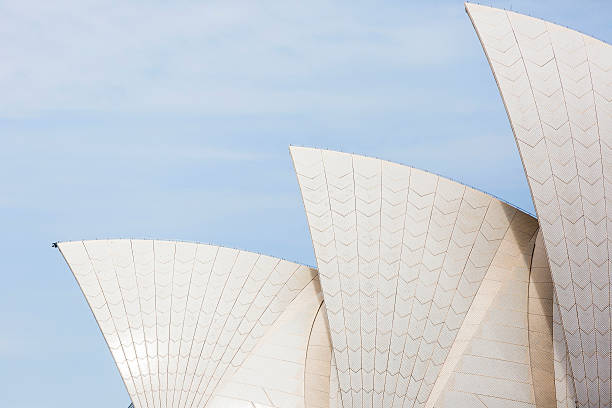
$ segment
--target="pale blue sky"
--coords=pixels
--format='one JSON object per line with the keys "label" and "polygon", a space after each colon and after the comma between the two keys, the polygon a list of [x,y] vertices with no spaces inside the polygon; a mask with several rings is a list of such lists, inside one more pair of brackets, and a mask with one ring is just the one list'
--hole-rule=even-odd
{"label": "pale blue sky", "polygon": [[[487,61],[461,1],[410,2],[320,1],[99,2],[78,0],[42,1],[0,1],[0,208],[2,275],[0,290],[0,406],[15,408],[63,407],[126,408],[130,401],[87,304],[58,251],[50,247],[53,241],[116,237],[179,239],[222,244],[315,264],[301,199],[288,152],[288,144],[322,147],[371,155],[435,171],[494,194],[528,210],[533,208],[509,124]],[[612,3],[607,0],[499,1],[489,3],[550,20],[612,42]]]}

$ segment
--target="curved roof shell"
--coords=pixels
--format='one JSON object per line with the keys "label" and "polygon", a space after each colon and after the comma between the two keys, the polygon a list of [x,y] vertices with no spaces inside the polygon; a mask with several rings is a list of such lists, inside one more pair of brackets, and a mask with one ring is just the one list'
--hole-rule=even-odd
{"label": "curved roof shell", "polygon": [[548,255],[571,365],[577,400],[580,407],[609,406],[611,392],[610,265],[612,213],[612,47],[604,42],[561,26],[513,12],[467,3],[466,9],[475,27],[496,79],[511,123],[530,187]]}
{"label": "curved roof shell", "polygon": [[301,190],[316,257],[328,317],[340,391],[338,404],[345,408],[367,406],[425,406],[452,345],[484,277],[512,223],[520,218],[536,223],[534,218],[491,196],[442,177],[406,166],[368,157],[311,148],[292,147],[291,152]]}
{"label": "curved roof shell", "polygon": [[285,309],[316,276],[316,271],[311,268],[280,259],[239,250],[195,243],[145,240],[95,240],[58,243],[58,247],[71,269],[87,300],[105,338],[135,407],[167,407],[206,406],[221,380],[231,376]]}

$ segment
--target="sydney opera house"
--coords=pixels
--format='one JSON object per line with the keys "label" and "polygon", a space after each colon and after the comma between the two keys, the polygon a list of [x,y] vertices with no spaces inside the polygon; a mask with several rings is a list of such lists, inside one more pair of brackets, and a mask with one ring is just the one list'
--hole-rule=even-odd
{"label": "sydney opera house", "polygon": [[148,240],[100,240],[57,243],[90,306],[136,408],[222,407],[235,408],[444,408],[611,407],[612,384],[611,291],[612,218],[612,46],[562,26],[512,12],[469,3],[465,6],[491,67],[508,114],[535,205],[537,218],[495,197],[436,174],[374,158],[306,147],[290,147],[316,259],[316,268],[242,250],[195,243]]}

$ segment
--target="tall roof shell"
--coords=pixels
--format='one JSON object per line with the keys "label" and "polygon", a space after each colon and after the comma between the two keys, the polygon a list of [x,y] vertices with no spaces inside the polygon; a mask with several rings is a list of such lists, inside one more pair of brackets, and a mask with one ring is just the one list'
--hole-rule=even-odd
{"label": "tall roof shell", "polygon": [[342,407],[383,406],[421,407],[425,405],[468,310],[513,220],[517,217],[525,217],[535,223],[534,218],[489,195],[431,173],[374,158],[310,148],[292,147],[291,152],[302,194],[316,257],[328,317],[340,391],[339,402]]}
{"label": "tall roof shell", "polygon": [[205,407],[221,380],[238,367],[290,303],[316,275],[316,270],[295,263],[249,252],[209,245],[181,242],[140,240],[96,240],[58,243],[58,247],[76,277],[106,340],[135,407]]}
{"label": "tall roof shell", "polygon": [[561,320],[568,349],[577,400],[580,407],[609,406],[611,393],[610,264],[612,213],[612,47],[604,42],[561,26],[513,12],[467,3],[466,9],[475,27],[497,81],[513,130],[531,190],[549,259]]}

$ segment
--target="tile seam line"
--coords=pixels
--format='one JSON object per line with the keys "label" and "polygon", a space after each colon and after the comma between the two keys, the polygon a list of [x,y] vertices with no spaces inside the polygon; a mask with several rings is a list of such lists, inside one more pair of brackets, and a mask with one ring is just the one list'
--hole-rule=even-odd
{"label": "tile seam line", "polygon": [[[380,270],[382,254],[381,253],[381,246],[383,226],[382,224],[383,192],[383,187],[384,169],[383,162],[379,160],[380,178],[380,193],[378,225],[379,230],[378,239],[378,257],[376,287],[376,312],[375,317],[376,319],[374,335],[373,365],[372,382],[372,400],[371,404],[374,405],[374,395],[377,394],[376,389],[376,381],[379,376],[376,369],[376,357],[378,349],[378,319],[379,315],[380,281]],[[384,393],[384,389],[380,392]],[[382,397],[381,402],[382,404]]]}
{"label": "tile seam line", "polygon": [[[232,312],[236,306],[236,304],[254,270],[262,255],[257,253],[257,257],[246,275],[238,293],[232,304],[232,306],[224,320],[223,325],[219,331],[214,344],[212,347],[212,353],[206,365],[206,371],[207,371],[212,360],[212,356],[217,348],[219,340],[222,336],[229,320],[233,317]],[[197,406],[205,406],[210,395],[202,405],[202,400],[208,391],[208,387],[214,375],[215,366],[208,379],[205,386],[202,390],[203,394],[198,400]],[[206,372],[205,372],[198,386],[198,390],[201,388],[203,379],[205,378]],[[245,252],[239,252],[236,260],[237,262],[239,255]],[[231,272],[233,272],[236,265],[235,262]],[[232,274],[228,275],[228,281]],[[220,363],[220,359],[216,364]]]}
{"label": "tile seam line", "polygon": [[[338,275],[338,279],[340,291],[339,292],[342,309],[342,315],[344,326],[344,332],[346,348],[347,361],[347,365],[349,368],[348,382],[350,386],[349,392],[347,392],[351,399],[350,407],[353,407],[352,396],[353,391],[352,378],[350,375],[350,363],[348,349],[349,351],[348,341],[346,319],[344,311],[344,298],[342,288],[342,281],[339,262],[336,256],[336,270]],[[327,194],[329,210],[330,210],[330,220],[334,241],[335,252],[338,254],[335,226],[333,218],[331,214],[332,209],[331,200],[331,195],[329,191],[329,185],[323,152],[319,151],[325,184]],[[342,390],[340,378],[340,371],[336,363],[336,368],[338,372],[338,382],[340,389],[340,394],[343,408],[349,408],[344,406],[344,398]],[[352,408],[358,408],[357,406]]]}
{"label": "tile seam line", "polygon": [[154,408],[153,395],[153,388],[151,380],[151,373],[149,359],[149,347],[146,340],[145,328],[143,316],[142,301],[140,294],[140,286],[138,283],[138,275],[136,271],[136,265],[132,241],[130,239],[130,249],[132,260],[134,274],[134,278],[138,292],[139,307],[140,313],[140,319],[142,326],[143,341],[144,341],[148,374],[149,379],[150,395],[151,401],[153,405],[149,405],[149,402],[147,398],[147,407]]}
{"label": "tile seam line", "polygon": [[[436,176],[436,183],[433,194],[433,200],[427,221],[427,227],[424,240],[423,241],[423,254],[419,259],[418,275],[415,279],[420,281],[421,271],[420,265],[423,261],[423,257],[429,235],[432,216],[433,218],[433,210],[435,206],[435,201],[438,191],[440,176]],[[416,365],[416,358],[418,355],[418,351],[415,356],[415,360],[410,373],[405,378],[401,373],[401,369],[404,358],[404,352],[405,350],[407,337],[411,337],[407,331],[404,339],[403,346],[401,350],[401,355],[400,364],[398,370],[398,375],[405,379],[408,378],[407,388],[409,386],[411,374],[415,363]],[[415,288],[415,292],[412,298],[407,328],[409,329],[412,318],[413,305],[416,298],[416,286]],[[397,386],[399,381],[396,381],[392,401],[392,405],[394,405],[397,394]],[[402,399],[402,406],[405,402],[405,393]],[[410,200],[410,193],[408,196],[408,200]],[[400,274],[398,270],[398,280]],[[407,202],[408,207],[409,202]]]}
{"label": "tile seam line", "polygon": [[[427,328],[427,324],[430,320],[431,309],[435,302],[436,293],[440,283],[440,279],[443,273],[446,272],[445,264],[449,249],[454,241],[453,238],[462,207],[465,200],[466,187],[462,185],[463,189],[459,202],[459,206],[455,214],[453,225],[444,253],[436,282],[433,286],[434,290],[428,310],[427,315],[427,319],[425,325],[425,329]],[[478,236],[484,223],[491,204],[490,198],[487,209],[479,226],[476,236],[468,254],[461,270],[460,278],[462,277],[470,257]],[[432,354],[426,361],[423,379],[420,380],[415,397],[412,403],[412,408],[417,403],[418,395],[425,380],[426,374],[430,366],[431,360],[433,356],[433,348],[432,350]],[[419,355],[424,339],[424,333],[422,334],[416,356],[420,361]],[[449,309],[442,324],[440,331],[443,329],[445,321],[451,306],[449,304]],[[409,377],[410,379],[414,378],[412,375],[414,371],[414,365]],[[453,295],[453,300],[458,288],[459,281]],[[440,211],[437,207],[434,198],[434,208]],[[439,344],[439,333],[436,339],[436,343]],[[461,230],[460,226],[458,230]],[[417,361],[415,360],[415,366]],[[452,306],[452,299],[451,304]]]}
{"label": "tile seam line", "polygon": [[[406,227],[406,222],[408,207],[408,203],[412,174],[412,168],[408,168],[408,182],[406,190],[405,206],[403,211],[402,234],[402,238],[400,244],[400,251],[398,259],[395,281],[393,312],[391,326],[391,333],[389,337],[389,350],[387,354],[385,370],[385,378],[383,391],[383,406],[384,404],[387,387],[387,379],[389,375],[388,371],[390,350],[391,344],[393,337],[393,328],[395,325],[395,320],[397,301],[397,293],[399,285],[399,273],[401,269],[402,260]],[[382,184],[381,186],[381,196],[382,194]]]}
{"label": "tile seam line", "polygon": [[[192,407],[197,397],[197,390],[198,390],[206,372],[204,372],[195,390],[193,388],[193,382],[197,372],[197,370],[202,360],[202,354],[205,348],[210,330],[214,323],[215,315],[221,301],[224,292],[234,268],[240,254],[239,250],[235,256],[225,278],[223,286],[219,294],[215,307],[211,312],[211,318],[207,328],[206,334],[203,338],[204,340],[198,359],[197,358],[194,374],[191,379],[191,382],[189,388],[189,394],[185,403],[185,407],[189,399],[189,395],[194,395],[188,407]],[[216,262],[211,271],[211,277],[215,274],[215,270]]]}
{"label": "tile seam line", "polygon": [[[155,260],[156,260],[155,245],[155,240],[152,240],[151,244],[152,246],[152,252],[153,258],[152,262],[153,268],[154,294],[154,302],[155,306],[154,310],[155,314],[155,350],[158,351],[158,338],[159,340],[158,331],[158,319],[157,296],[157,266]],[[155,395],[157,395],[157,399],[161,408],[160,384],[159,371],[159,356],[155,355],[154,359],[157,364],[156,378],[157,392],[153,392],[153,401],[155,407]]]}
{"label": "tile seam line", "polygon": [[[181,332],[179,340],[179,346],[177,358],[177,371],[175,375],[175,379],[173,388],[173,392],[172,403],[171,407],[175,407],[174,403],[177,392],[177,383],[179,376],[179,370],[178,368],[180,363],[179,361],[181,357],[181,352],[183,344],[183,336],[185,323],[188,312],[188,308],[189,300],[191,292],[192,284],[193,277],[197,260],[197,254],[199,246],[196,245],[193,257],[190,276],[189,277],[189,283],[187,292],[185,300],[185,309],[183,313],[183,322],[181,326]],[[180,394],[179,399],[178,403],[180,403]],[[179,390],[179,395],[182,390]],[[175,258],[176,256],[176,249],[175,251]]]}
{"label": "tile seam line", "polygon": [[[113,253],[113,249],[109,244],[109,249],[111,253],[110,257],[113,267],[115,277],[121,298],[121,302],[125,313],[126,320],[128,323],[128,329],[134,350],[135,353],[135,344],[132,329],[127,311],[126,304],[126,300],[122,290],[124,290],[121,286],[117,269],[117,265],[114,258]],[[139,404],[142,406],[141,398],[136,388],[135,393],[136,392]],[[144,381],[141,373],[139,376],[143,389],[144,394]],[[132,373],[132,379],[135,387],[136,387],[136,381]],[[126,358],[126,363],[129,365],[127,357],[127,353],[123,352]],[[125,351],[125,347],[122,342],[119,336],[122,347]],[[137,366],[139,366],[137,356],[136,361]],[[132,371],[130,366],[130,374]],[[146,394],[144,397],[146,402]]]}
{"label": "tile seam line", "polygon": [[[202,309],[207,296],[211,278],[215,267],[220,247],[215,247],[215,253],[210,268],[207,275],[205,289],[198,310],[198,314],[194,328],[193,336],[191,339],[189,352],[181,386],[181,395],[179,398],[179,408],[183,399],[183,393],[186,393],[184,406],[189,398],[191,390],[191,386],[193,382],[193,377],[188,389],[185,389],[185,384],[187,377],[187,372],[189,364],[192,360],[193,345],[196,340],[196,334],[199,326]],[[196,263],[197,261],[197,249],[196,251]],[[197,360],[195,363],[197,368]]]}
{"label": "tile seam line", "polygon": [[[117,270],[117,266],[114,259],[114,257],[111,253],[111,258],[113,265],[113,267],[117,281],[117,285],[122,298],[122,302],[126,316],[128,327],[134,350],[135,362],[140,372],[140,364],[136,349],[136,345],[132,331],[138,329],[131,326],[130,315],[128,315],[126,305],[125,306],[126,301],[123,293],[124,289],[121,284]],[[140,293],[140,289],[138,285],[135,267],[135,262],[133,265],[135,286],[138,294],[138,301],[140,313],[140,319],[142,322],[142,315]],[[147,408],[149,406],[146,391],[145,382],[141,373],[139,374],[143,389],[143,393]],[[130,240],[130,252],[132,256],[132,260],[134,260],[133,255],[132,244]],[[145,349],[147,349],[145,340],[144,339],[144,323],[142,328],[143,332],[143,341],[145,344]],[[147,354],[147,364],[148,362],[148,352]],[[139,395],[138,397],[140,403],[141,403]],[[128,361],[126,355],[126,362]]]}
{"label": "tile seam line", "polygon": [[[357,211],[357,187],[355,177],[355,172],[354,155],[350,155],[351,163],[351,170],[353,185],[353,199],[355,226],[356,261],[359,304],[359,329],[360,337],[359,335],[360,347],[360,362],[359,373],[361,377],[361,389],[357,392],[360,396],[361,404],[362,408],[363,408],[364,386],[364,381],[363,358],[364,353],[363,342],[363,337],[364,337],[362,320],[363,314],[363,305],[361,297],[361,273],[359,249],[359,227]],[[350,368],[350,360],[349,362],[349,370]]]}
{"label": "tile seam line", "polygon": [[166,406],[168,402],[169,386],[168,388],[170,362],[171,358],[170,353],[170,346],[172,342],[171,336],[172,332],[172,312],[174,301],[174,281],[176,265],[176,241],[173,245],[174,250],[173,254],[172,269],[172,273],[170,295],[170,304],[168,324],[168,342],[167,351],[166,380]]}

